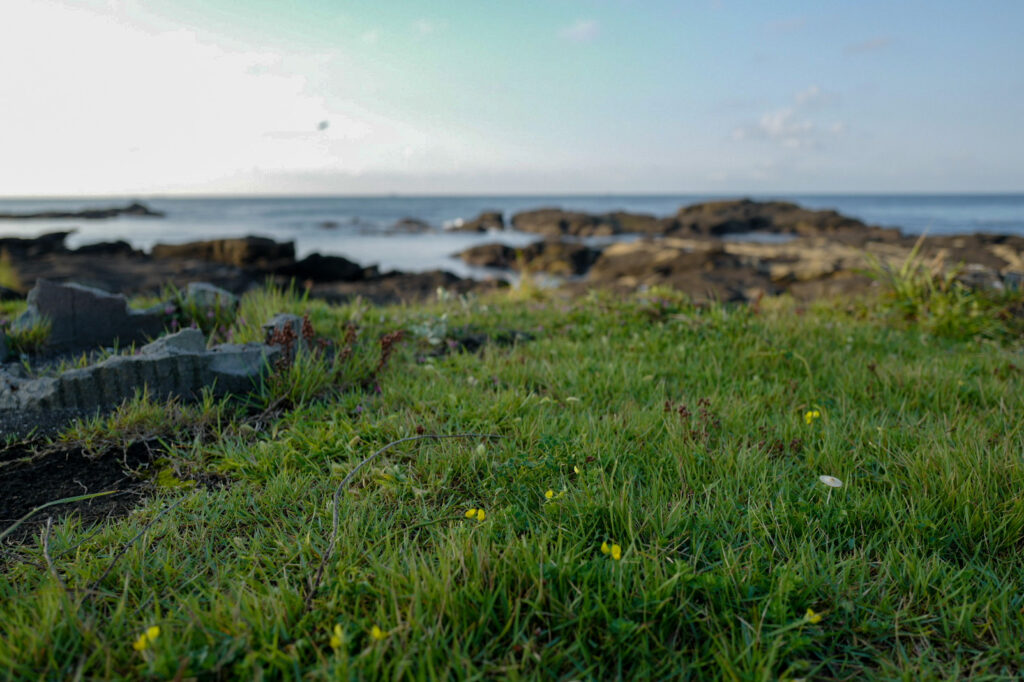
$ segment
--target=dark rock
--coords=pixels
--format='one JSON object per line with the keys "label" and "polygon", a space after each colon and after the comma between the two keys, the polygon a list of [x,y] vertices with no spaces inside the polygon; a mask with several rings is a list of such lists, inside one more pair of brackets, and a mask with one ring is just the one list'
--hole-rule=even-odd
{"label": "dark rock", "polygon": [[609,217],[576,212],[564,211],[557,208],[544,208],[515,214],[512,218],[513,227],[520,231],[540,234],[554,237],[566,235],[577,236],[605,236],[617,234],[621,231],[617,223]]}
{"label": "dark rock", "polygon": [[141,343],[157,336],[163,331],[163,316],[156,312],[129,310],[125,296],[74,284],[62,284],[40,279],[27,296],[28,308],[14,323],[15,327],[37,323],[42,319],[49,322],[51,330],[46,345],[48,349],[61,352],[92,349],[117,345],[122,347],[135,343]]}
{"label": "dark rock", "polygon": [[0,253],[7,252],[10,256],[19,257],[36,257],[53,253],[66,252],[67,250],[64,243],[67,236],[73,233],[73,230],[48,233],[34,238],[24,238],[12,237],[0,238]]}
{"label": "dark rock", "polygon": [[108,219],[118,217],[123,215],[137,217],[163,217],[165,213],[154,211],[142,203],[134,202],[126,206],[95,209],[86,209],[79,211],[54,211],[30,213],[0,213],[0,219],[21,220],[46,219]]}
{"label": "dark rock", "polygon": [[272,239],[250,236],[242,238],[234,238],[192,242],[181,244],[157,244],[151,249],[153,258],[162,259],[171,258],[196,259],[226,264],[246,268],[272,269],[294,260],[294,242],[277,242]]}
{"label": "dark rock", "polygon": [[899,231],[870,227],[858,220],[840,214],[833,210],[811,210],[789,202],[773,201],[764,202],[741,199],[700,203],[681,208],[673,218],[666,222],[666,233],[687,233],[705,235],[720,235],[756,232],[781,233],[807,236],[830,235],[851,235],[861,240],[886,238],[891,240],[899,237]]}
{"label": "dark rock", "polygon": [[127,242],[122,240],[111,242],[100,242],[83,245],[73,251],[75,253],[85,255],[141,255],[141,252],[136,250]]}
{"label": "dark rock", "polygon": [[456,255],[468,264],[477,266],[519,270],[525,269],[563,276],[570,276],[582,274],[594,263],[600,253],[599,249],[590,248],[580,243],[548,239],[517,249],[503,244],[493,243],[476,246],[465,250]]}
{"label": "dark rock", "polygon": [[0,363],[6,362],[9,352],[6,335],[2,328],[0,328]]}
{"label": "dark rock", "polygon": [[322,221],[317,225],[320,229],[329,230],[333,230],[340,227],[339,222],[331,220],[326,221]]}
{"label": "dark rock", "polygon": [[400,232],[417,233],[428,232],[433,228],[426,222],[415,218],[407,217],[398,221],[393,225],[392,230]]}
{"label": "dark rock", "polygon": [[503,213],[496,211],[489,211],[482,213],[473,220],[451,227],[449,231],[466,232],[486,232],[492,230],[505,230],[505,223]]}
{"label": "dark rock", "polygon": [[277,267],[274,274],[302,281],[310,280],[316,283],[346,281],[357,281],[365,278],[366,272],[362,266],[339,256],[325,256],[318,253],[313,253],[300,261],[287,264]]}
{"label": "dark rock", "polygon": [[509,269],[515,266],[516,249],[508,245],[497,243],[489,243],[468,248],[454,255],[470,265],[481,267],[488,267]]}
{"label": "dark rock", "polygon": [[759,272],[739,256],[728,253],[720,247],[697,251],[666,245],[654,239],[626,244],[615,244],[604,251],[589,270],[585,285],[626,289],[655,286],[667,286],[685,292],[698,301],[716,300],[723,301],[748,300],[760,293],[776,293],[779,289],[768,276]]}

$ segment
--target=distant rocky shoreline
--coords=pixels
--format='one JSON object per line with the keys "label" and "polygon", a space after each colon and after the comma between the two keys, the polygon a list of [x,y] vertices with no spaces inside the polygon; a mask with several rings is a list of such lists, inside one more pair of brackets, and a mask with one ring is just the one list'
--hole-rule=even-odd
{"label": "distant rocky shoreline", "polygon": [[[620,212],[593,214],[544,208],[516,213],[507,224],[502,213],[492,210],[451,229],[498,234],[508,229],[539,235],[539,241],[518,249],[499,243],[484,244],[453,254],[469,264],[493,269],[494,273],[543,273],[564,280],[563,287],[573,293],[597,287],[624,291],[662,285],[683,291],[697,300],[745,300],[786,292],[802,299],[864,291],[873,281],[863,273],[870,257],[895,265],[906,259],[919,240],[892,228],[875,227],[832,210],[811,210],[789,202],[742,199],[691,204],[666,217]],[[57,232],[34,238],[0,238],[0,253],[20,283],[20,291],[0,291],[0,297],[24,294],[39,278],[73,282],[130,295],[157,292],[168,282],[180,288],[194,281],[206,281],[237,294],[271,280],[283,285],[293,281],[318,298],[340,302],[358,295],[378,303],[421,300],[443,287],[457,293],[503,286],[505,282],[465,279],[441,270],[413,273],[380,271],[337,256],[315,254],[296,260],[294,243],[255,237],[210,240],[177,245],[157,244],[147,255],[123,241],[91,244],[72,251],[63,244],[69,232]],[[958,276],[975,286],[1019,286],[1024,272],[1024,237],[986,234],[923,238],[919,254],[939,269],[963,264]],[[105,215],[160,215],[138,203],[123,208],[97,210]],[[590,244],[592,237],[635,238],[602,246]]]}

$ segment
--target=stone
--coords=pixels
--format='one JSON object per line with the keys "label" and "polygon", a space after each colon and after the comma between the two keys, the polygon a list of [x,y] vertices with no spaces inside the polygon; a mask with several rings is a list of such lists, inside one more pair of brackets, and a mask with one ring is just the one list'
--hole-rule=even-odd
{"label": "stone", "polygon": [[249,236],[242,238],[233,238],[192,242],[181,244],[156,244],[152,249],[151,254],[153,258],[161,259],[172,258],[205,260],[240,267],[270,269],[294,261],[294,242],[279,242],[266,238]]}
{"label": "stone", "polygon": [[[308,349],[307,342],[303,335],[303,318],[297,315],[286,313],[278,313],[260,328],[264,331],[264,343],[269,346],[283,348],[287,353],[289,357],[293,357],[297,351],[304,351]],[[284,343],[282,339],[290,339]]]}
{"label": "stone", "polygon": [[466,232],[485,232],[493,230],[505,230],[505,223],[503,213],[496,211],[485,211],[472,220],[457,223],[448,228],[449,231]]}
{"label": "stone", "polygon": [[6,335],[2,328],[0,330],[0,363],[6,362],[9,354]]}
{"label": "stone", "polygon": [[578,242],[570,242],[553,239],[547,239],[526,246],[520,249],[497,243],[479,245],[465,250],[455,255],[470,265],[518,270],[526,269],[561,276],[571,276],[583,274],[594,263],[601,251]]}
{"label": "stone", "polygon": [[513,227],[519,231],[535,233],[553,237],[566,235],[579,236],[609,236],[620,232],[617,224],[608,217],[561,210],[557,208],[543,208],[535,210],[517,213],[512,218]]}
{"label": "stone", "polygon": [[142,390],[158,400],[174,397],[194,400],[208,387],[218,396],[233,393],[245,393],[252,389],[281,350],[256,343],[240,345],[223,344],[207,350],[204,336],[199,330],[187,329],[160,339],[140,349],[137,354],[114,356],[89,367],[67,371],[55,377],[24,379],[0,370],[0,424],[6,416],[3,411],[29,412],[43,410],[90,410],[117,405]]}
{"label": "stone", "polygon": [[432,229],[428,223],[422,220],[410,217],[406,217],[396,222],[392,227],[393,231],[401,232],[418,233],[427,232]]}
{"label": "stone", "polygon": [[324,255],[314,253],[299,261],[282,265],[275,270],[275,274],[301,281],[311,281],[315,283],[346,281],[358,281],[364,279],[368,271],[360,265],[339,256]]}
{"label": "stone", "polygon": [[93,349],[112,346],[125,347],[134,343],[143,343],[158,336],[164,329],[163,316],[154,311],[131,311],[124,296],[72,283],[58,283],[40,278],[27,297],[28,309],[14,322],[15,326],[27,326],[47,319],[51,329],[46,345],[49,350],[61,352]]}
{"label": "stone", "polygon": [[74,253],[84,255],[138,255],[141,253],[133,248],[127,241],[121,240],[110,242],[99,242],[83,245],[73,251]]}
{"label": "stone", "polygon": [[202,312],[219,310],[235,310],[239,304],[239,298],[229,291],[205,282],[192,282],[187,285],[185,299]]}
{"label": "stone", "polygon": [[137,217],[163,217],[164,213],[152,210],[147,206],[138,202],[134,202],[125,206],[93,209],[86,209],[79,211],[56,211],[29,213],[0,213],[0,218],[11,220],[56,219],[85,219],[90,220],[115,218],[123,215]]}
{"label": "stone", "polygon": [[66,251],[65,240],[75,230],[48,233],[32,238],[9,237],[0,238],[0,253],[5,252],[12,256],[27,257],[37,257]]}

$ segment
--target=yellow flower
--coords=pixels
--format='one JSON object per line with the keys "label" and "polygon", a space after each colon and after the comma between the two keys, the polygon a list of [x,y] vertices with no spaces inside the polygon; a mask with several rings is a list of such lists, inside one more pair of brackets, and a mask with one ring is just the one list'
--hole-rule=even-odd
{"label": "yellow flower", "polygon": [[343,632],[340,624],[335,624],[333,629],[333,633],[330,639],[330,645],[333,649],[337,649],[341,647],[343,642]]}
{"label": "yellow flower", "polygon": [[580,475],[582,472],[579,466],[574,465],[573,470],[574,468],[574,472],[578,475]]}
{"label": "yellow flower", "polygon": [[387,633],[380,628],[375,624],[371,629],[370,633],[372,638],[375,640],[380,641],[387,637]]}
{"label": "yellow flower", "polygon": [[816,624],[822,621],[822,615],[815,612],[810,608],[807,608],[805,615],[805,620],[812,624]]}
{"label": "yellow flower", "polygon": [[607,542],[602,542],[601,549],[602,554],[606,555],[610,553],[610,548]]}
{"label": "yellow flower", "polygon": [[612,559],[617,561],[621,559],[622,553],[621,547],[617,544],[613,544],[610,549],[610,552]]}
{"label": "yellow flower", "polygon": [[553,498],[555,493],[552,489],[550,489],[545,492],[545,498],[549,499],[549,500]]}
{"label": "yellow flower", "polygon": [[465,513],[466,518],[473,518],[475,517],[477,513],[477,509],[475,508],[469,508]]}
{"label": "yellow flower", "polygon": [[139,637],[133,644],[133,649],[137,651],[142,651],[150,647],[155,639],[159,636],[160,632],[159,626],[151,626],[143,633]]}
{"label": "yellow flower", "polygon": [[482,509],[478,509],[477,512],[476,517],[478,521],[482,521],[485,520],[486,514],[484,510]]}
{"label": "yellow flower", "polygon": [[805,413],[804,417],[805,421],[808,425],[812,424],[814,420],[820,418],[821,414],[819,410],[810,410]]}

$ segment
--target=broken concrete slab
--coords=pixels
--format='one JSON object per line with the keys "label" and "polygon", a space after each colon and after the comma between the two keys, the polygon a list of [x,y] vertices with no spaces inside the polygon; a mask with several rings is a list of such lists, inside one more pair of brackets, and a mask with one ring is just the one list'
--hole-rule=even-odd
{"label": "broken concrete slab", "polygon": [[136,343],[143,343],[159,335],[164,330],[164,318],[158,309],[139,311],[129,309],[126,298],[120,294],[115,294],[74,283],[59,283],[40,278],[27,296],[28,308],[13,324],[17,327],[27,326],[46,319],[51,327],[47,344],[48,349],[57,352],[87,350],[117,345],[123,347]]}
{"label": "broken concrete slab", "polygon": [[94,410],[98,408],[114,406],[133,396],[137,390],[146,390],[155,400],[176,397],[187,399],[197,398],[207,386],[218,396],[230,393],[246,393],[252,390],[281,350],[257,343],[241,344],[223,344],[207,350],[205,338],[199,330],[186,329],[145,346],[135,355],[115,356],[89,367],[67,371],[57,376],[31,379],[21,378],[0,370],[0,425],[5,421],[5,412],[13,411],[23,415],[30,412],[60,410]]}

